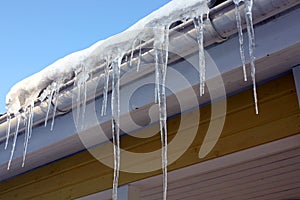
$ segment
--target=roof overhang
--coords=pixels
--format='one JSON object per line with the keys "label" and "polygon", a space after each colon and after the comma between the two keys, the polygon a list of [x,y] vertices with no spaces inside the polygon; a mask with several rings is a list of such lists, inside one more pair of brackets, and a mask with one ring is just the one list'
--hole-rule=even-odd
{"label": "roof overhang", "polygon": [[[236,35],[231,35],[237,30],[222,31],[221,26],[231,21],[233,4],[220,4],[220,11],[216,11],[215,25],[216,30],[224,34],[229,39],[216,44],[207,38],[206,56],[207,62],[207,83],[215,86],[211,91],[200,98],[196,88],[200,86],[197,70],[192,66],[197,66],[198,57],[195,32],[191,26],[178,25],[184,34],[177,38],[175,33],[170,45],[177,49],[183,48],[184,56],[175,56],[168,68],[167,86],[173,90],[167,94],[169,99],[176,98],[179,94],[187,98],[183,99],[184,109],[180,110],[177,103],[167,105],[169,116],[188,111],[194,108],[242,91],[250,87],[252,83],[243,81],[240,57],[238,49],[238,39]],[[1,158],[0,163],[1,181],[40,166],[90,147],[107,142],[110,137],[110,116],[101,116],[98,110],[102,105],[101,87],[93,80],[88,83],[89,100],[86,106],[88,114],[85,119],[85,131],[79,132],[74,121],[76,109],[66,113],[58,113],[53,132],[43,126],[43,122],[47,105],[36,106],[35,125],[33,132],[34,137],[30,140],[25,167],[21,168],[23,149],[17,148],[10,172],[6,170],[10,154],[9,150],[4,151],[2,147],[0,152]],[[285,73],[290,73],[291,69],[300,63],[299,53],[300,49],[300,32],[298,20],[300,15],[299,2],[295,1],[288,10],[280,8],[276,15],[264,16],[256,16],[255,20],[257,23],[255,28],[256,40],[256,57],[257,79],[258,83],[266,81]],[[153,93],[154,87],[154,81],[153,67],[143,66],[138,76],[130,72],[122,81],[122,99],[130,99],[121,106],[122,120],[125,129],[128,134],[144,127],[158,122],[156,116],[157,110],[154,105]],[[72,86],[68,85],[66,89],[66,95],[60,99],[60,110],[69,110],[72,106]],[[3,143],[6,133],[6,124],[3,118],[0,127],[0,136]],[[153,63],[153,55],[151,51],[143,55],[143,61]],[[191,94],[193,91],[198,100],[197,104],[191,104],[192,97],[186,94]],[[23,147],[24,136],[20,135],[16,147]],[[265,0],[256,1],[266,6],[270,3]],[[185,78],[187,82],[183,84],[178,83],[179,78]],[[106,135],[99,135],[99,123],[101,128]],[[81,135],[86,137],[86,143],[82,144]],[[224,83],[225,91],[221,86],[220,81]],[[154,114],[149,117],[149,110]],[[134,124],[130,117],[134,117]],[[221,12],[224,16],[218,16]]]}

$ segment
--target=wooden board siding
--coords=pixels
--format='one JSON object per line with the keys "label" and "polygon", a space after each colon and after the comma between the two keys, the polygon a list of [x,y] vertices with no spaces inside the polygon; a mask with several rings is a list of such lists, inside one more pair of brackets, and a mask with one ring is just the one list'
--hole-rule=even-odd
{"label": "wooden board siding", "polygon": [[[168,167],[169,171],[181,168],[221,156],[294,135],[300,133],[300,111],[298,106],[293,77],[292,75],[287,75],[264,84],[258,87],[258,91],[260,114],[255,116],[252,98],[252,90],[248,90],[239,94],[229,97],[227,100],[228,109],[224,128],[219,141],[210,153],[203,159],[199,159],[198,153],[210,121],[210,105],[200,109],[201,117],[197,135],[192,144],[184,154],[178,160]],[[88,153],[90,152],[85,151],[39,168],[27,173],[0,183],[0,199],[6,200],[17,199],[41,199],[45,200],[72,199],[105,190],[112,187],[113,170],[101,163]],[[129,136],[123,137],[121,141],[123,148],[136,152],[148,152],[160,148],[160,140],[159,133],[150,138],[140,139]],[[120,180],[120,184],[125,184],[161,173],[161,169],[153,172],[140,174],[128,173],[121,173]],[[176,134],[180,121],[180,117],[176,117],[168,120],[169,136],[170,140]],[[96,151],[101,152],[107,151],[107,144],[96,148]],[[199,110],[185,114],[192,119],[193,113]],[[147,131],[155,130],[155,127],[149,127]],[[188,128],[184,130],[188,135],[190,133]],[[189,126],[198,126],[197,122]],[[155,159],[160,160],[160,156]]]}

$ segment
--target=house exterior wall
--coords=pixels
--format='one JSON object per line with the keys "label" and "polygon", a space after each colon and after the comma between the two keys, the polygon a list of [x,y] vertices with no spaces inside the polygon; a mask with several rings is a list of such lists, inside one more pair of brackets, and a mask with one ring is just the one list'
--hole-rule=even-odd
{"label": "house exterior wall", "polygon": [[[225,124],[220,138],[215,146],[209,154],[204,158],[199,158],[199,151],[211,120],[211,105],[206,106],[198,110],[195,110],[185,114],[188,119],[192,119],[195,112],[200,112],[201,117],[199,122],[191,124],[181,132],[188,135],[191,127],[198,127],[198,132],[193,142],[180,158],[170,165],[167,169],[170,171],[182,168],[243,150],[291,136],[296,135],[300,133],[300,111],[298,105],[297,95],[292,74],[289,74],[268,82],[259,86],[258,91],[260,114],[256,115],[254,111],[252,97],[252,90],[248,90],[227,98],[227,111]],[[112,188],[113,170],[100,162],[88,153],[88,150],[57,161],[24,174],[0,183],[0,199],[6,200],[9,199],[72,199],[84,196]],[[158,133],[153,136],[145,139],[126,136],[121,138],[121,142],[122,148],[134,152],[148,152],[159,149],[161,145],[160,134]],[[146,173],[131,173],[121,172],[120,179],[121,185],[154,176],[161,173],[161,169]],[[169,141],[177,134],[181,116],[168,119]],[[99,153],[100,158],[112,158],[112,152],[107,145],[101,145],[93,150]],[[142,163],[134,163],[134,167],[149,165],[154,162],[160,162],[161,157],[157,157],[150,160],[146,160]],[[142,130],[140,134],[144,132],[157,132],[157,128],[155,125]],[[130,163],[129,159],[122,162]]]}

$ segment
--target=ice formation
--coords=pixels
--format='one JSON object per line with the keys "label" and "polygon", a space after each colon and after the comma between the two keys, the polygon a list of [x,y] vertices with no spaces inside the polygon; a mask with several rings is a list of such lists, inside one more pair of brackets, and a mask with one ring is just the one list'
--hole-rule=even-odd
{"label": "ice formation", "polygon": [[197,39],[199,48],[199,76],[200,92],[200,96],[203,96],[205,91],[205,81],[206,77],[205,72],[206,71],[205,60],[203,38],[204,40],[203,35],[204,32],[203,27],[203,15],[201,15],[199,16],[194,18],[193,20],[197,35]]}
{"label": "ice formation", "polygon": [[241,2],[244,2],[244,9],[246,24],[248,37],[249,45],[249,52],[250,62],[251,72],[251,76],[253,87],[253,95],[255,107],[255,111],[257,115],[259,113],[258,106],[258,101],[256,88],[255,69],[255,58],[254,54],[255,44],[254,30],[253,25],[252,12],[253,4],[253,0],[233,0],[233,1],[235,5],[235,11],[237,23],[238,32],[240,47],[240,52],[243,68],[244,76],[244,80],[247,81],[246,66],[245,56],[244,49],[243,32],[241,22],[241,18],[239,10],[239,6]]}
{"label": "ice formation", "polygon": [[154,41],[155,63],[155,73],[156,81],[155,85],[156,90],[155,90],[159,108],[159,118],[161,138],[162,148],[162,159],[163,181],[163,199],[167,199],[167,167],[168,163],[167,154],[168,141],[167,122],[166,96],[165,89],[168,59],[169,33],[169,26],[165,26],[159,29],[156,29],[154,37]]}
{"label": "ice formation", "polygon": [[[24,166],[28,143],[32,133],[34,106],[34,102],[38,99],[43,102],[47,100],[48,104],[45,121],[46,126],[52,108],[52,117],[51,130],[53,129],[55,116],[58,104],[58,100],[60,95],[60,89],[68,80],[74,80],[74,86],[77,91],[76,121],[77,125],[80,129],[84,128],[84,121],[87,97],[87,82],[90,78],[90,73],[102,64],[101,62],[105,61],[105,65],[102,77],[104,78],[103,99],[101,111],[101,116],[106,115],[110,78],[111,75],[111,86],[112,94],[111,103],[112,113],[111,113],[114,160],[114,167],[113,190],[112,198],[117,200],[117,194],[120,164],[120,73],[123,56],[131,52],[129,59],[131,67],[135,58],[137,71],[139,71],[142,53],[142,42],[147,41],[154,38],[153,46],[155,57],[155,101],[159,106],[159,119],[162,148],[163,194],[163,199],[167,200],[167,169],[168,163],[167,152],[168,144],[166,98],[165,88],[168,60],[169,28],[173,22],[193,19],[194,24],[196,31],[199,50],[199,69],[200,95],[204,95],[205,81],[205,59],[204,54],[203,35],[204,29],[203,25],[205,16],[209,14],[209,10],[206,0],[173,0],[161,8],[141,20],[125,31],[121,33],[99,42],[84,50],[69,55],[55,62],[40,72],[16,84],[7,95],[8,124],[5,148],[7,147],[11,130],[10,126],[11,118],[14,114],[17,120],[17,127],[14,133],[13,143],[8,168],[10,167],[14,152],[20,124],[21,116],[20,112],[25,112],[26,126],[24,143],[23,166]],[[251,70],[251,75],[254,87],[254,96],[256,108],[256,112],[258,112],[255,82],[254,49],[254,35],[252,19],[252,0],[232,0],[236,6],[236,16],[239,35],[241,57],[243,65],[244,75],[244,79],[246,79],[245,61],[241,17],[239,13],[239,5],[241,1],[244,1],[245,7],[245,15],[249,40],[249,47]],[[137,53],[134,52],[138,48]]]}
{"label": "ice formation", "polygon": [[113,70],[112,75],[112,96],[111,100],[112,116],[112,131],[114,159],[114,173],[113,186],[113,190],[112,199],[115,200],[117,199],[118,181],[119,177],[120,163],[120,73],[122,57],[121,55],[117,60],[113,61],[112,66]]}
{"label": "ice formation", "polygon": [[244,45],[243,32],[240,12],[239,11],[239,5],[242,0],[233,0],[233,1],[235,4],[235,12],[237,24],[238,34],[240,47],[240,53],[242,64],[244,77],[244,81],[247,81],[246,64],[245,56]]}

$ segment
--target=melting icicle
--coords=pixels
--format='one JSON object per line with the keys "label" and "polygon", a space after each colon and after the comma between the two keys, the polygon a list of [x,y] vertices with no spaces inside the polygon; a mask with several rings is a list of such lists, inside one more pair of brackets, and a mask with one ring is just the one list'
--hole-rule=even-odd
{"label": "melting icicle", "polygon": [[206,71],[204,50],[203,37],[204,32],[203,27],[203,15],[198,16],[200,17],[195,17],[193,20],[197,35],[197,40],[199,48],[199,69],[200,87],[200,96],[203,96],[205,91],[205,87]]}
{"label": "melting icicle", "polygon": [[115,200],[117,199],[119,173],[120,169],[120,116],[120,68],[122,59],[122,55],[118,60],[113,61],[112,65],[113,69],[112,80],[112,97],[111,101],[112,115],[112,133],[114,150],[114,171],[113,188],[112,199]]}
{"label": "melting icicle", "polygon": [[17,119],[17,124],[16,129],[14,135],[12,148],[10,158],[8,164],[7,170],[11,169],[10,168],[14,153],[15,152],[15,148],[17,140],[18,133],[21,119],[21,117],[20,113],[18,113],[15,115]]}
{"label": "melting icicle", "polygon": [[60,84],[57,84],[55,89],[55,93],[54,98],[55,100],[53,112],[52,119],[51,127],[51,131],[53,131],[54,124],[55,120],[55,117],[57,109],[59,96]]}
{"label": "melting icicle", "polygon": [[244,81],[247,81],[246,64],[245,58],[244,45],[243,32],[241,22],[241,18],[239,10],[239,4],[241,0],[233,0],[233,1],[235,4],[235,12],[237,25],[239,41],[240,49],[240,53],[242,64],[243,69]]}
{"label": "melting icicle", "polygon": [[11,117],[10,113],[7,113],[7,130],[6,135],[5,150],[6,150],[8,145],[10,133],[11,125]]}
{"label": "melting icicle", "polygon": [[167,122],[166,97],[165,89],[168,59],[169,34],[169,26],[165,26],[162,30],[156,30],[155,35],[154,49],[155,53],[155,69],[156,93],[159,106],[160,131],[161,132],[162,154],[162,160],[163,182],[163,199],[166,200],[167,198],[167,168],[168,164],[167,153],[168,142],[167,135]]}
{"label": "melting icicle", "polygon": [[26,166],[25,165],[25,162],[27,151],[29,139],[31,138],[32,132],[33,121],[34,113],[34,103],[33,103],[26,109],[25,114],[26,126],[24,140],[24,145],[23,158],[22,167]]}
{"label": "melting icicle", "polygon": [[101,116],[102,116],[106,115],[107,105],[108,92],[109,80],[109,70],[110,66],[109,64],[109,60],[107,57],[106,62],[106,63],[104,75],[104,85],[103,98],[102,105]]}
{"label": "melting icicle", "polygon": [[253,22],[252,18],[252,14],[253,0],[244,0],[245,4],[245,15],[247,27],[248,36],[249,44],[250,63],[251,69],[251,75],[253,86],[253,92],[255,107],[256,114],[260,113],[259,112],[258,109],[258,103],[256,87],[255,72],[255,58],[254,54],[255,44]]}

